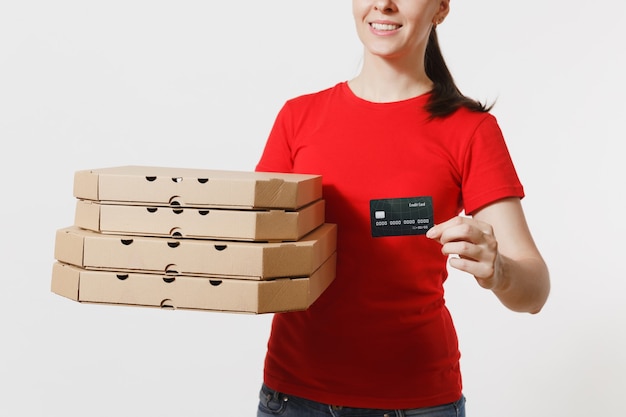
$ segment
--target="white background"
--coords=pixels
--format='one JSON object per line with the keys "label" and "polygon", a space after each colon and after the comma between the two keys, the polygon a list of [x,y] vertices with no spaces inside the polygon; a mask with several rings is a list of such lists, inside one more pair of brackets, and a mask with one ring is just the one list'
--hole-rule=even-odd
{"label": "white background", "polygon": [[[286,1],[69,1],[19,0],[0,3],[0,136],[2,143],[2,299],[0,313],[0,416],[254,416],[270,316],[82,305],[52,294],[49,290],[55,231],[74,222],[73,174],[76,170],[130,164],[245,170],[253,170],[277,111],[286,99],[335,84],[357,74],[362,50],[355,34],[348,0]],[[448,298],[460,335],[468,417],[617,416],[623,411],[626,339],[623,195],[626,176],[623,155],[626,86],[623,79],[626,6],[623,1],[452,1],[452,13],[439,30],[443,51],[462,91],[481,100],[498,100],[493,113],[498,117],[527,192],[524,204],[530,225],[551,270],[553,290],[546,308],[537,316],[509,312],[465,275],[453,272],[447,284]]]}

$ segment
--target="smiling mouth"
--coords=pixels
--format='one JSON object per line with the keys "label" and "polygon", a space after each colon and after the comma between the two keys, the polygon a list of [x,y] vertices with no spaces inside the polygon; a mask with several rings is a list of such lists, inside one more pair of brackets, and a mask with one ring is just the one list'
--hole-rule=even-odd
{"label": "smiling mouth", "polygon": [[373,22],[369,24],[372,28],[378,31],[393,31],[399,29],[402,25],[383,23],[377,23]]}

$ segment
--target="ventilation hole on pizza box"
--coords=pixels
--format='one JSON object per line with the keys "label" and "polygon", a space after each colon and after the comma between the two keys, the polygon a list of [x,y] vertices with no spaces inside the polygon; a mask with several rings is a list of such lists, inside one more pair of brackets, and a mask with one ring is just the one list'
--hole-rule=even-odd
{"label": "ventilation hole on pizza box", "polygon": [[175,281],[176,278],[174,277],[163,277],[163,281],[167,283],[171,283]]}
{"label": "ventilation hole on pizza box", "polygon": [[132,244],[134,240],[132,239],[121,239],[121,242],[122,244],[127,246]]}
{"label": "ventilation hole on pizza box", "polygon": [[151,182],[155,181],[157,177],[155,176],[147,176],[145,177],[147,181]]}
{"label": "ventilation hole on pizza box", "polygon": [[176,208],[183,207],[184,205],[180,197],[181,196],[172,196],[169,200],[169,205]]}
{"label": "ventilation hole on pizza box", "polygon": [[150,213],[154,213],[157,212],[158,208],[154,207],[147,207],[147,211]]}
{"label": "ventilation hole on pizza box", "polygon": [[178,274],[177,267],[175,264],[170,264],[166,266],[165,271],[167,275],[176,275]]}
{"label": "ventilation hole on pizza box", "polygon": [[202,184],[204,184],[208,182],[210,180],[207,178],[198,178],[197,181]]}
{"label": "ventilation hole on pizza box", "polygon": [[200,215],[204,216],[208,214],[209,214],[210,210],[200,210],[198,211]]}
{"label": "ventilation hole on pizza box", "polygon": [[129,275],[127,274],[116,274],[117,278],[122,281],[127,279]]}
{"label": "ventilation hole on pizza box", "polygon": [[218,286],[222,284],[222,280],[209,280],[210,284],[213,286]]}
{"label": "ventilation hole on pizza box", "polygon": [[171,248],[175,248],[179,246],[180,244],[180,242],[175,241],[173,242],[168,242],[167,245]]}
{"label": "ventilation hole on pizza box", "polygon": [[183,213],[183,209],[179,208],[175,208],[177,209],[173,209],[173,211],[175,214],[179,214]]}
{"label": "ventilation hole on pizza box", "polygon": [[168,309],[175,310],[175,307],[173,302],[169,299],[162,300],[160,307],[164,309]]}
{"label": "ventilation hole on pizza box", "polygon": [[214,245],[214,248],[218,251],[222,251],[226,249],[227,247],[227,245]]}
{"label": "ventilation hole on pizza box", "polygon": [[174,177],[173,176],[172,181],[176,183],[180,183],[184,180],[183,179],[182,177]]}
{"label": "ventilation hole on pizza box", "polygon": [[177,228],[175,228],[170,231],[171,236],[175,238],[181,238],[183,235],[181,231]]}

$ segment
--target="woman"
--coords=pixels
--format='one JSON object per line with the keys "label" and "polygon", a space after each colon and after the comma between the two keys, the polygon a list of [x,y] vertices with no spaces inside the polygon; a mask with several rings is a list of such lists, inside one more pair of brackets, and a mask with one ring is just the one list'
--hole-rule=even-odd
{"label": "woman", "polygon": [[288,100],[278,115],[256,170],[322,174],[327,222],[338,224],[337,273],[335,281],[307,311],[275,314],[266,359],[258,416],[460,416],[465,416],[456,332],[442,296],[448,258],[451,266],[474,276],[480,286],[493,292],[505,306],[515,311],[537,313],[542,309],[549,292],[548,270],[529,232],[520,201],[524,193],[496,120],[482,104],[465,97],[456,88],[439,50],[435,29],[449,13],[449,0],[352,0],[357,33],[365,48],[362,71],[353,79],[322,91]]}

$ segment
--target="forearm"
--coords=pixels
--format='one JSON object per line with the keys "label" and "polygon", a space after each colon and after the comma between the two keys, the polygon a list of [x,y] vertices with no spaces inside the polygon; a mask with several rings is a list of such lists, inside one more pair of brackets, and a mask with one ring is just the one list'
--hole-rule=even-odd
{"label": "forearm", "polygon": [[511,310],[518,312],[527,312],[533,314],[538,313],[543,307],[548,297],[550,290],[549,272],[545,263],[542,259],[536,257],[514,260],[503,255],[499,255],[494,274],[494,284],[492,291],[505,306]]}

